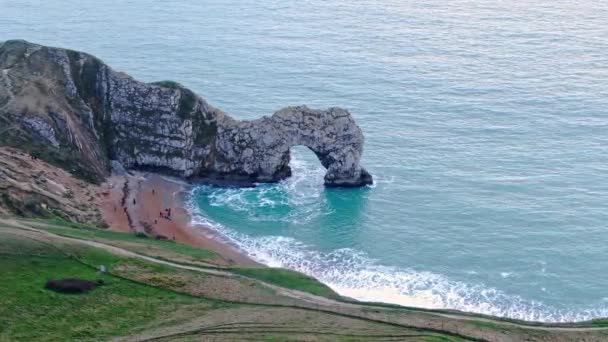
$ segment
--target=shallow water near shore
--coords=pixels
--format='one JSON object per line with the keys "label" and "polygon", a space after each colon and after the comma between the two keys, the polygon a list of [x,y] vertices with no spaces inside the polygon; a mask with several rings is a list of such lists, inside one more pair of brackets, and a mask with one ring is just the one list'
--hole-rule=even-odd
{"label": "shallow water near shore", "polygon": [[178,80],[238,119],[268,115],[286,105],[306,104],[312,107],[342,106],[350,110],[366,135],[363,165],[375,176],[375,186],[358,189],[325,189],[322,184],[324,170],[309,150],[294,147],[294,177],[277,184],[247,189],[223,189],[205,186],[194,188],[191,199],[196,220],[208,222],[257,260],[269,265],[294,268],[321,279],[342,294],[360,299],[434,308],[449,308],[530,320],[571,321],[608,316],[608,68],[608,6],[593,1],[530,1],[510,2],[460,1],[248,1],[184,1],[177,3],[138,0],[126,2],[102,1],[82,3],[70,0],[61,3],[25,1],[3,3],[0,15],[0,40],[17,38],[90,52],[114,67],[144,81]]}

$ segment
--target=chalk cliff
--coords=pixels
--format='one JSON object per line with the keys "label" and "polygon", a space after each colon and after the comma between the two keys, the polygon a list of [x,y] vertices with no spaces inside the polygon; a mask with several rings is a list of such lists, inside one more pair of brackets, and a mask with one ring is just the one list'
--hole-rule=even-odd
{"label": "chalk cliff", "polygon": [[115,71],[95,57],[82,52],[43,46],[20,40],[12,40],[0,44],[0,144],[21,148],[90,181],[99,181],[107,175],[112,164],[118,162],[127,168],[148,169],[168,172],[187,178],[197,177],[230,181],[261,182],[275,182],[289,176],[290,147],[303,144],[312,150],[326,169],[325,184],[329,186],[359,186],[373,183],[370,174],[360,166],[364,140],[362,132],[348,111],[338,108],[315,110],[304,106],[283,108],[271,116],[249,121],[235,120],[178,83],[167,81],[152,83],[140,82],[123,73]]}

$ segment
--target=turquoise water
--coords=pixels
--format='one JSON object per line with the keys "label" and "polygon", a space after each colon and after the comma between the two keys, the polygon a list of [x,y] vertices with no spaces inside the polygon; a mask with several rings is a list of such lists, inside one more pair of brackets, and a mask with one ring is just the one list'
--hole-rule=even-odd
{"label": "turquoise water", "polygon": [[142,80],[177,79],[239,119],[269,114],[285,105],[307,104],[314,107],[343,106],[351,111],[367,136],[363,164],[375,176],[375,186],[359,189],[325,189],[322,185],[323,169],[308,150],[294,147],[294,177],[281,183],[252,189],[219,189],[200,187],[193,190],[193,207],[199,220],[207,221],[257,259],[271,265],[289,267],[314,275],[343,294],[362,299],[436,308],[451,308],[532,320],[563,321],[608,316],[608,7],[602,1],[392,1],[388,0],[324,1],[245,0],[230,4],[226,1],[84,1],[2,1],[0,8],[0,40],[18,38],[87,51]]}

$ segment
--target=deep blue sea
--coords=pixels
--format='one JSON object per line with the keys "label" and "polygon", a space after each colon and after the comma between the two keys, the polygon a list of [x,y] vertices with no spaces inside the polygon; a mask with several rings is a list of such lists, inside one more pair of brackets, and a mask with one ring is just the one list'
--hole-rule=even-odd
{"label": "deep blue sea", "polygon": [[608,316],[608,5],[607,1],[355,0],[127,1],[0,1],[0,40],[20,38],[44,44],[73,48],[95,54],[114,67],[144,81],[178,80],[237,118],[253,118],[271,114],[283,106],[306,104],[312,107],[343,106],[351,111],[366,136],[363,164],[375,177],[375,186],[358,189],[324,189],[322,166],[307,148],[293,148],[294,177],[278,184],[249,189],[221,189],[199,186],[191,193],[196,220],[208,222],[256,259],[269,265],[293,268],[315,276],[340,293],[354,298],[432,308],[449,308],[531,320],[569,321]]}

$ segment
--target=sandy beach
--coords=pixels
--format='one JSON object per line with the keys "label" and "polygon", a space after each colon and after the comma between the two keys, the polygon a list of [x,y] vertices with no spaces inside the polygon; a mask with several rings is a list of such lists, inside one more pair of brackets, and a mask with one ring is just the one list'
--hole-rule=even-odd
{"label": "sandy beach", "polygon": [[262,266],[246,256],[234,246],[225,243],[217,233],[208,227],[198,224],[193,224],[184,202],[187,186],[184,182],[154,173],[132,172],[125,175],[112,175],[103,185],[103,194],[100,206],[103,218],[108,225],[109,229],[124,232],[143,232],[151,236],[164,238],[213,251],[219,255],[221,260],[220,266]]}

